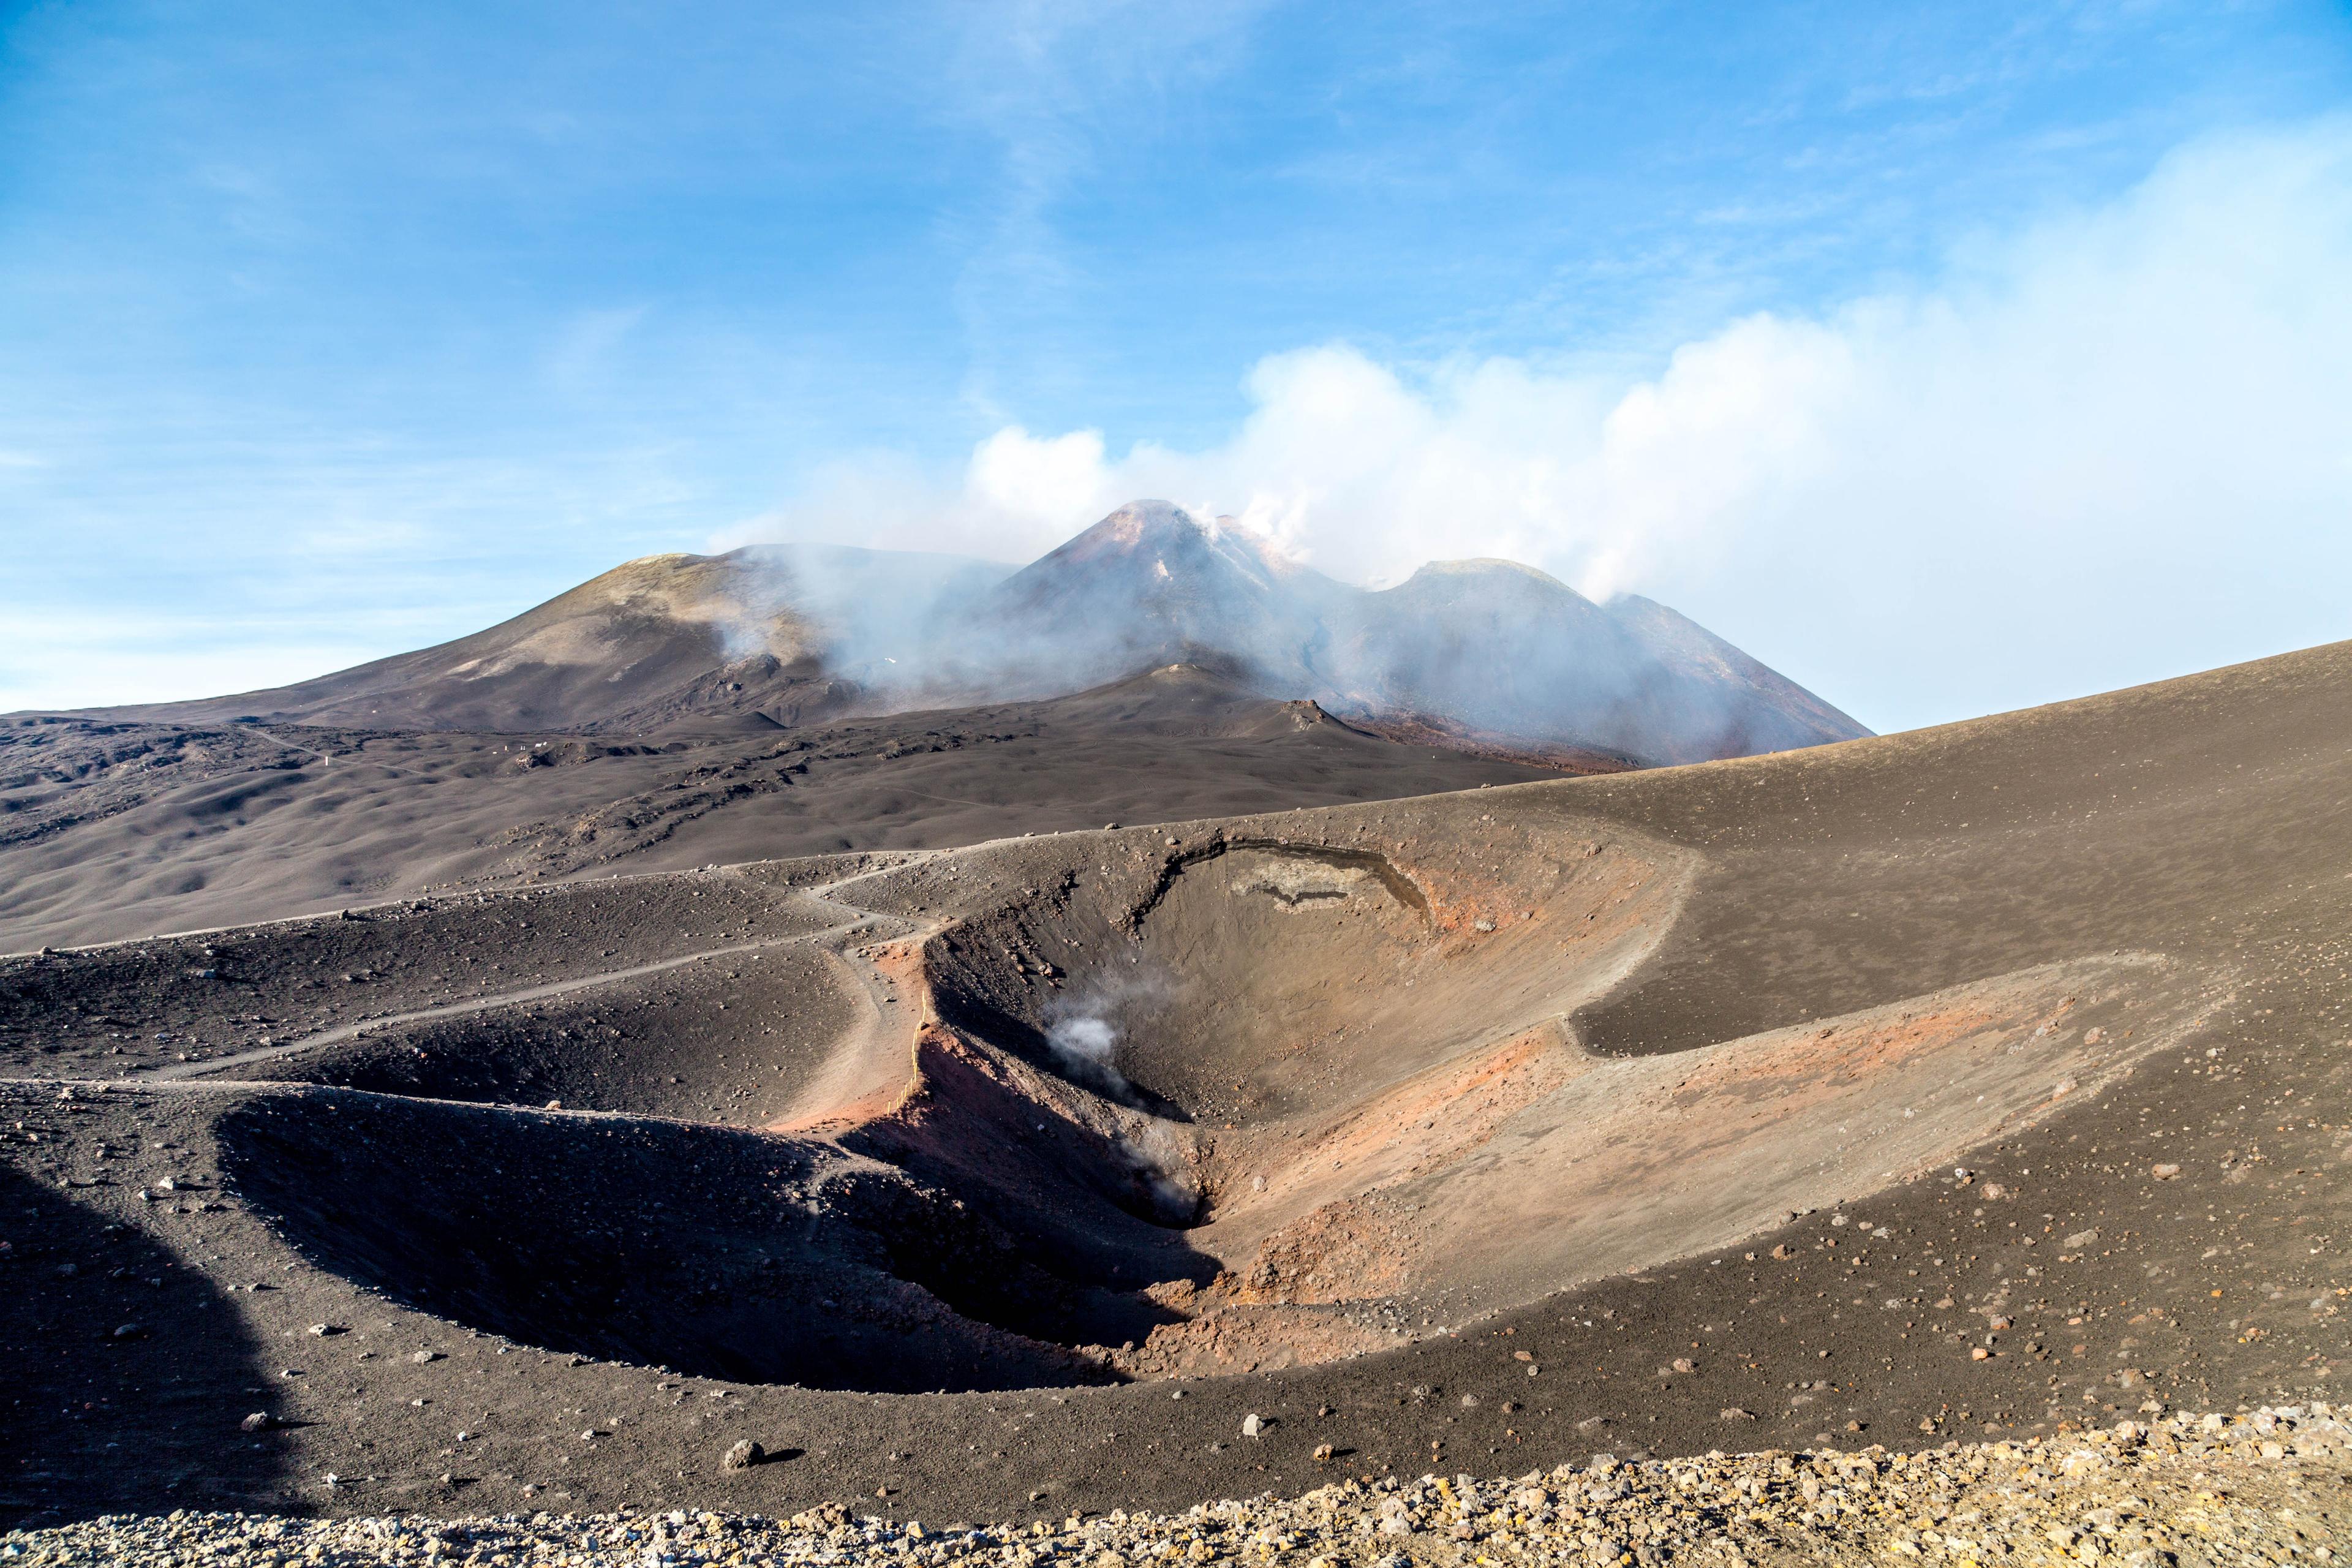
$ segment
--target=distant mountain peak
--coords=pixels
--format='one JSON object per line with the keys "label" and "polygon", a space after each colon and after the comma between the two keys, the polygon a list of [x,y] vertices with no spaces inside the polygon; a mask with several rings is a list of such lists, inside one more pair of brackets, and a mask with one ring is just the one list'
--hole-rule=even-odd
{"label": "distant mountain peak", "polygon": [[1263,589],[1288,564],[1256,535],[1226,519],[1206,519],[1171,501],[1147,499],[1127,502],[1015,576],[1052,578],[1079,567],[1111,572],[1125,566],[1161,583],[1180,584],[1193,577],[1224,569],[1237,572]]}
{"label": "distant mountain peak", "polygon": [[1074,614],[1090,614],[1128,598],[1139,596],[1186,618],[1206,608],[1213,616],[1261,615],[1266,599],[1277,594],[1285,563],[1255,536],[1244,530],[1220,524],[1163,500],[1129,502],[1006,580],[996,595],[1003,609],[1038,611],[1055,605]]}
{"label": "distant mountain peak", "polygon": [[965,560],[811,545],[765,546],[719,555],[665,554],[630,562],[511,620],[451,643],[274,690],[173,707],[182,715],[265,714],[279,720],[427,729],[645,731],[762,716],[783,725],[844,713],[1057,697],[1181,665],[1214,671],[1219,681],[1370,722],[1409,715],[1415,733],[1477,735],[1674,763],[1786,749],[1867,733],[1848,716],[1668,608],[1630,595],[1599,606],[1547,573],[1494,557],[1430,563],[1388,590],[1353,587],[1284,556],[1264,534],[1163,500],[1131,500],[1018,572]]}
{"label": "distant mountain peak", "polygon": [[1601,608],[1565,583],[1536,568],[1501,558],[1470,558],[1426,563],[1401,583],[1382,592],[1399,604],[1424,604],[1433,607],[1471,604],[1490,614],[1509,607],[1521,613],[1549,607],[1559,613],[1580,617],[1602,616]]}
{"label": "distant mountain peak", "polygon": [[1121,505],[1069,542],[1074,546],[1090,540],[1113,541],[1130,546],[1144,544],[1158,536],[1171,534],[1207,537],[1217,531],[1214,525],[1178,504],[1165,500],[1139,499]]}
{"label": "distant mountain peak", "polygon": [[1451,577],[1477,578],[1522,579],[1573,593],[1574,589],[1565,583],[1540,569],[1505,558],[1490,557],[1472,557],[1448,560],[1435,560],[1423,563],[1407,579],[1426,577],[1435,579]]}

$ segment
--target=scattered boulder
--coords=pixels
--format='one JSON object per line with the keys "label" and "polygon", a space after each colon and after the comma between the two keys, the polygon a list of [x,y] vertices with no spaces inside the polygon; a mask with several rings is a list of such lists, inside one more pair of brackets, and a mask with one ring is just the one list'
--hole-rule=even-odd
{"label": "scattered boulder", "polygon": [[762,1446],[755,1441],[741,1440],[735,1443],[726,1450],[721,1462],[722,1470],[730,1472],[744,1471],[766,1461],[767,1455]]}

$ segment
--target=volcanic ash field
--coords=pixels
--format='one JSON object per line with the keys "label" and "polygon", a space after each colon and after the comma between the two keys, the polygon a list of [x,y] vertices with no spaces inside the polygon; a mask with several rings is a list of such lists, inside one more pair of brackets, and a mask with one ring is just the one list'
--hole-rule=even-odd
{"label": "volcanic ash field", "polygon": [[[0,1503],[22,1524],[188,1508],[347,1516],[601,1516],[567,1552],[1038,1560],[1042,1554],[1500,1562],[1511,1555],[2170,1553],[2233,1562],[2231,1540],[2322,1551],[2346,1502],[2330,1399],[2342,1350],[2347,895],[2352,879],[2352,650],[2339,647],[2033,713],[1772,757],[1293,811],[405,899],[317,918],[1,960],[1,1333],[13,1370]],[[131,1529],[10,1537],[12,1552],[160,1554],[194,1547]],[[514,1525],[443,1536],[442,1555],[534,1562],[566,1538]],[[373,1550],[339,1535],[218,1526],[238,1553]],[[757,1539],[701,1511],[803,1519]],[[950,1520],[1026,1531],[940,1536]]]}

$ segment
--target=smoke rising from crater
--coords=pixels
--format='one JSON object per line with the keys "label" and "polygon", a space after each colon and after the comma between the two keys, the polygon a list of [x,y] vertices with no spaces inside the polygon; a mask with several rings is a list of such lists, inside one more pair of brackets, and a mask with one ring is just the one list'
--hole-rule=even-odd
{"label": "smoke rising from crater", "polygon": [[1043,1016],[1045,1043],[1058,1068],[1073,1081],[1129,1106],[1140,1103],[1136,1089],[1117,1066],[1118,1046],[1139,1023],[1147,1026],[1151,1014],[1172,1004],[1174,989],[1172,979],[1158,968],[1134,964],[1097,970],[1047,1004]]}
{"label": "smoke rising from crater", "polygon": [[[1150,1110],[1147,1098],[1116,1063],[1119,1046],[1137,1027],[1149,1027],[1151,1015],[1174,1004],[1174,979],[1157,966],[1132,965],[1097,969],[1072,989],[1054,998],[1045,1010],[1045,1039],[1056,1068],[1071,1081],[1131,1108]],[[1153,1115],[1131,1124],[1112,1143],[1126,1177],[1160,1222],[1170,1225],[1186,1225],[1197,1215],[1202,1197],[1183,1137],[1175,1127]]]}
{"label": "smoke rising from crater", "polygon": [[861,706],[901,710],[1062,696],[1173,664],[1205,666],[1248,692],[1286,700],[1311,699],[1344,719],[1422,724],[1524,748],[1575,748],[1654,762],[1687,762],[1818,743],[1865,733],[1854,721],[1672,611],[1634,596],[1601,607],[1545,574],[1501,561],[1431,565],[1394,589],[1372,593],[1290,561],[1260,532],[1154,500],[1126,503],[1076,537],[1010,576],[953,559],[774,545],[735,559],[734,570],[791,582],[806,597],[806,639],[824,646],[823,674],[856,683]]}
{"label": "smoke rising from crater", "polygon": [[1500,355],[1402,364],[1339,342],[1268,355],[1246,377],[1250,410],[1228,438],[1192,449],[1006,425],[944,474],[903,459],[844,465],[738,537],[847,537],[1026,560],[1133,496],[1169,496],[1205,516],[1230,514],[1279,553],[1351,582],[1392,583],[1425,561],[1496,555],[1538,566],[1599,600],[1628,589],[1657,595],[1881,724],[1909,725],[2086,692],[2352,634],[2332,588],[2352,572],[2352,472],[2337,458],[2352,404],[2352,120],[2337,117],[2298,128],[2208,139],[2184,147],[2115,201],[1954,247],[1932,276],[1809,313],[1759,312],[1685,339],[1626,374],[1621,362]]}

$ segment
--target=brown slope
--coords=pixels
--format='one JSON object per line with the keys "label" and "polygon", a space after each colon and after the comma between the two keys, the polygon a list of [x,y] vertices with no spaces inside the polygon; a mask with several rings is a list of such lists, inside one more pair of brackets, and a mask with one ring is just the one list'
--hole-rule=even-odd
{"label": "brown slope", "polygon": [[717,555],[667,554],[633,560],[515,617],[465,637],[282,688],[195,701],[109,710],[88,715],[131,721],[216,724],[249,717],[271,722],[375,729],[512,733],[580,731],[643,733],[683,721],[754,730],[781,727],[847,710],[858,693],[837,675],[842,663],[878,656],[845,623],[879,636],[898,628],[892,613],[867,613],[866,603],[903,599],[920,605],[946,595],[976,591],[1001,570],[960,557],[812,546],[761,546]]}
{"label": "brown slope", "polygon": [[122,710],[115,716],[183,722],[221,722],[249,714],[269,721],[354,727],[512,732],[570,729],[661,700],[740,660],[767,698],[819,677],[822,642],[816,629],[746,576],[740,556],[662,555],[629,562],[506,622],[465,637],[283,688],[201,701]]}

